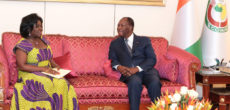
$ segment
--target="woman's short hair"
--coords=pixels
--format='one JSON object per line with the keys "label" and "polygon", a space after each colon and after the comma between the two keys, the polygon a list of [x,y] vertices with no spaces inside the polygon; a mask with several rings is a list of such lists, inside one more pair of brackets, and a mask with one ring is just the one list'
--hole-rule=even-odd
{"label": "woman's short hair", "polygon": [[20,33],[22,37],[27,38],[29,37],[29,33],[33,30],[33,26],[36,24],[37,24],[38,21],[41,21],[42,24],[43,22],[42,18],[35,13],[33,13],[28,15],[24,17],[23,16],[20,26]]}

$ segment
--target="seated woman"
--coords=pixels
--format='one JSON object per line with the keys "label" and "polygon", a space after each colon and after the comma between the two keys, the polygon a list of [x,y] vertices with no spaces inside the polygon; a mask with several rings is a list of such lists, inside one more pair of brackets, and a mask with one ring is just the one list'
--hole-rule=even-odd
{"label": "seated woman", "polygon": [[59,66],[53,61],[52,56],[52,52],[48,41],[42,36],[42,32],[43,28],[42,25],[43,19],[36,14],[31,14],[24,17],[21,22],[20,29],[20,33],[22,37],[16,45],[13,50],[16,55],[17,66],[19,70],[17,83],[15,85],[13,97],[11,103],[11,110],[75,110],[79,109],[76,94],[73,87],[63,78],[59,79],[55,78],[45,75],[40,72],[44,72],[52,74],[60,74],[56,71],[52,70],[52,68],[59,68]]}

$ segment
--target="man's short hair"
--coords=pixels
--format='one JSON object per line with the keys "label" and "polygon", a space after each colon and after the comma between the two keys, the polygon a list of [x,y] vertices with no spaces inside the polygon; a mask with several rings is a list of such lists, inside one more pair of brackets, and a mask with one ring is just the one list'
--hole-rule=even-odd
{"label": "man's short hair", "polygon": [[134,20],[130,17],[125,17],[127,20],[130,26],[131,25],[133,28],[134,26]]}

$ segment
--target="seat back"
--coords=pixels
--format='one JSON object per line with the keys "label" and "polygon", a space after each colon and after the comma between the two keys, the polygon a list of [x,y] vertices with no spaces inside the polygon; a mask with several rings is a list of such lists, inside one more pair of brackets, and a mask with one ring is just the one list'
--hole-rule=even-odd
{"label": "seat back", "polygon": [[[6,82],[4,83],[8,83],[10,85],[14,85],[16,83],[18,76],[18,74],[16,62],[16,57],[14,53],[13,54],[13,49],[18,41],[21,39],[21,35],[18,33],[8,32],[6,32],[2,34],[2,43],[3,49],[5,53],[8,64],[8,68],[9,67],[5,74]],[[64,53],[63,52],[62,50],[63,44],[62,44],[64,36],[60,35],[45,35],[44,37],[51,43],[51,47],[53,52],[53,56],[55,57],[60,56]]]}

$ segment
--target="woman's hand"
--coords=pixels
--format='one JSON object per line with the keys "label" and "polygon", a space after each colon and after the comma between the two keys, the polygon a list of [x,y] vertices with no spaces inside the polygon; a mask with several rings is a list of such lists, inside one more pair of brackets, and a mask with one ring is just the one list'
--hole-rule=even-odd
{"label": "woman's hand", "polygon": [[58,71],[60,68],[61,67],[57,64],[56,63],[53,59],[50,60],[52,68],[57,68]]}
{"label": "woman's hand", "polygon": [[45,67],[44,70],[44,72],[56,75],[56,74],[60,74],[60,73],[56,71],[51,68],[47,67]]}
{"label": "woman's hand", "polygon": [[58,65],[54,68],[58,68],[56,69],[58,70],[62,68]]}

